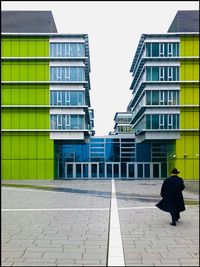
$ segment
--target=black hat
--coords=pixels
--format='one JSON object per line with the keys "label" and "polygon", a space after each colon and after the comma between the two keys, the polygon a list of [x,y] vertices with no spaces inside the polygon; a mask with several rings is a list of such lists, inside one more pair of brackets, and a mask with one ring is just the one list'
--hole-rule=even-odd
{"label": "black hat", "polygon": [[176,174],[180,173],[175,167],[171,172],[172,174]]}

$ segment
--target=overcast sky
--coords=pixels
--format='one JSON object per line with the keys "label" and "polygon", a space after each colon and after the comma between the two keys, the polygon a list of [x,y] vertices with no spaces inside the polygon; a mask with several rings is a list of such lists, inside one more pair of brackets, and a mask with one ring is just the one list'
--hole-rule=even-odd
{"label": "overcast sky", "polygon": [[172,21],[178,10],[199,10],[199,5],[198,1],[138,1],[40,1],[2,1],[2,10],[51,10],[59,33],[87,33],[89,37],[89,42],[91,69],[90,77],[91,81],[91,89],[90,93],[91,99],[91,106],[94,110],[96,135],[106,135],[113,130],[114,124],[113,119],[116,111],[126,111],[127,106],[131,98],[131,91],[129,90],[131,83],[131,73],[129,72],[131,65],[140,37],[142,33],[166,33]]}

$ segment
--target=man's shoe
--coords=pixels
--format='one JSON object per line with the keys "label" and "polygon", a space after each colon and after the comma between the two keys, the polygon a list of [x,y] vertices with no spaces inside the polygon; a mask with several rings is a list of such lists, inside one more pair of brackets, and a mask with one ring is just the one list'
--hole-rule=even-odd
{"label": "man's shoe", "polygon": [[176,223],[172,222],[172,223],[169,224],[175,226],[176,226]]}

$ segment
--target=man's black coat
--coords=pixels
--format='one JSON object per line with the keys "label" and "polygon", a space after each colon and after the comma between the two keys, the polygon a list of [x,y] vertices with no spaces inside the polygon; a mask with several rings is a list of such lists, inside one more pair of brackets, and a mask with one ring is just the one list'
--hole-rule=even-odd
{"label": "man's black coat", "polygon": [[165,179],[162,185],[160,194],[162,197],[162,199],[156,206],[160,209],[167,212],[173,211],[180,212],[185,210],[184,201],[182,191],[184,190],[185,186],[182,178],[179,177],[175,175],[174,175]]}

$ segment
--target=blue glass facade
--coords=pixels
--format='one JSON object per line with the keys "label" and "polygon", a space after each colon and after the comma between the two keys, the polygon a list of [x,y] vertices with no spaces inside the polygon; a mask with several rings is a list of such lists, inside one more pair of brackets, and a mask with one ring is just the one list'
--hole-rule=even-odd
{"label": "blue glass facade", "polygon": [[[56,175],[58,179],[81,178],[122,178],[126,179],[143,178],[163,178],[167,176],[167,147],[165,143],[157,142],[144,144],[136,143],[134,138],[124,138],[115,136],[111,138],[109,137],[100,138],[96,137],[92,137],[88,143],[77,143],[77,141],[68,142],[59,140],[55,142],[55,165]],[[161,166],[163,167],[161,172]]]}

